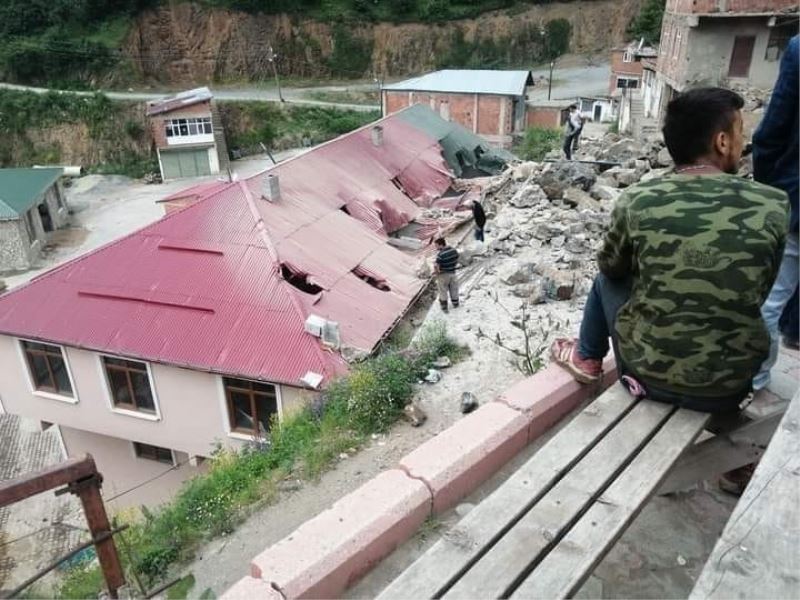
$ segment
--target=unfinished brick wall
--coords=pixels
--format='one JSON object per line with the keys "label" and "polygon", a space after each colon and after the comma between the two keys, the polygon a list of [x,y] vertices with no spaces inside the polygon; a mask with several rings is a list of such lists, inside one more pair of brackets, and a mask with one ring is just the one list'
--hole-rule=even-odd
{"label": "unfinished brick wall", "polygon": [[797,0],[668,0],[666,7],[666,12],[670,12],[686,14],[699,14],[720,12],[753,13],[778,11],[797,7]]}
{"label": "unfinished brick wall", "polygon": [[561,125],[561,110],[557,108],[541,107],[528,107],[527,112],[527,126],[531,127],[555,129],[560,129]]}
{"label": "unfinished brick wall", "polygon": [[385,113],[387,115],[392,114],[409,106],[409,96],[408,92],[402,92],[384,91]]}
{"label": "unfinished brick wall", "polygon": [[180,118],[184,118],[211,117],[210,101],[205,101],[185,108],[155,115],[150,118],[150,125],[153,137],[157,147],[162,148],[167,147],[167,142],[164,122],[171,119]]}

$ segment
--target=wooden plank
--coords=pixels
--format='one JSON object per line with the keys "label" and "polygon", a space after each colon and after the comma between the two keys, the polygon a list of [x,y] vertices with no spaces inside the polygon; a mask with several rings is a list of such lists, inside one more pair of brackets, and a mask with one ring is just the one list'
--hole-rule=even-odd
{"label": "wooden plank", "polygon": [[800,391],[794,397],[741,499],[736,506],[723,532],[705,566],[689,598],[755,598],[788,599],[800,597]]}
{"label": "wooden plank", "polygon": [[666,494],[681,490],[697,482],[702,481],[759,460],[783,416],[781,413],[775,413],[765,418],[748,423],[726,434],[719,435],[699,443],[690,449],[680,459],[659,490],[658,494]]}
{"label": "wooden plank", "polygon": [[69,459],[33,473],[29,473],[0,483],[0,508],[29,497],[92,475],[97,472],[94,461],[89,454],[81,458]]}
{"label": "wooden plank", "polygon": [[671,467],[679,458],[684,450],[703,430],[710,415],[687,410],[679,410],[664,426],[625,470],[592,506],[580,520],[513,593],[510,598],[568,598],[574,594],[637,515]]}
{"label": "wooden plank", "polygon": [[382,600],[436,597],[470,565],[493,540],[518,519],[609,431],[637,402],[617,383],[582,411],[553,438],[541,448],[501,486],[472,510],[438,542],[386,588],[378,598]]}
{"label": "wooden plank", "polygon": [[504,535],[478,562],[474,564],[444,596],[444,598],[497,598],[506,597],[565,533],[635,455],[675,410],[672,406],[651,402],[640,402],[569,473]]}

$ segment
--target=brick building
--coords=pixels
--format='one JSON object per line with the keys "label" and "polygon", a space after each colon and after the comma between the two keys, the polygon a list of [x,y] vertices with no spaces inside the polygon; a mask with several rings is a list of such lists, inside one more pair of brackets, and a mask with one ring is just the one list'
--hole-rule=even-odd
{"label": "brick building", "polygon": [[742,85],[771,89],[777,76],[780,59],[789,39],[798,32],[798,0],[668,0],[665,8],[654,83],[644,110],[645,114],[662,115],[669,100],[675,92],[702,85]]}
{"label": "brick building", "polygon": [[213,96],[208,88],[202,87],[147,103],[147,111],[157,151],[162,180],[217,174],[228,165],[227,150],[220,120],[213,102]]}
{"label": "brick building", "polygon": [[656,49],[644,45],[643,40],[637,42],[633,42],[624,47],[611,49],[611,74],[609,82],[609,94],[613,95],[617,90],[626,89],[636,89],[641,87],[643,72],[642,61],[657,56]]}
{"label": "brick building", "polygon": [[494,146],[508,148],[513,142],[514,136],[522,134],[527,124],[526,113],[527,89],[534,85],[530,71],[468,70],[442,70],[382,87],[382,112],[386,115],[396,112],[411,105],[420,103],[428,105],[444,119],[458,123],[472,132],[481,136]]}

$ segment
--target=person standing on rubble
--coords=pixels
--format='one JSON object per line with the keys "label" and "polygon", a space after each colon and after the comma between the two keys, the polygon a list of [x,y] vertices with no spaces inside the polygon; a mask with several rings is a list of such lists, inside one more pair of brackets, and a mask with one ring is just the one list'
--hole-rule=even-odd
{"label": "person standing on rubble", "polygon": [[584,383],[599,381],[611,338],[621,381],[633,395],[710,413],[735,414],[751,398],[752,380],[769,352],[770,337],[759,311],[778,273],[789,221],[789,205],[786,192],[736,176],[743,146],[742,96],[723,88],[698,88],[679,95],[668,104],[663,132],[666,145],[676,165],[673,173],[627,188],[616,203],[598,260],[599,273],[587,298],[578,339],[556,339],[551,349],[554,360]]}
{"label": "person standing on rubble", "polygon": [[569,106],[569,113],[565,125],[565,137],[563,146],[563,150],[567,160],[572,160],[572,152],[575,135],[579,132],[581,125],[580,116],[577,109],[577,105],[573,104]]}
{"label": "person standing on rubble", "polygon": [[443,312],[448,313],[448,294],[454,308],[459,307],[459,290],[456,272],[456,267],[459,259],[459,255],[457,250],[447,245],[446,239],[440,237],[435,240],[435,244],[437,248],[437,255],[435,260],[434,269],[436,276],[440,305]]}
{"label": "person standing on rubble", "polygon": [[486,222],[486,215],[481,203],[477,200],[473,200],[472,205],[472,210],[475,227],[474,235],[476,240],[483,242],[484,240],[484,229]]}

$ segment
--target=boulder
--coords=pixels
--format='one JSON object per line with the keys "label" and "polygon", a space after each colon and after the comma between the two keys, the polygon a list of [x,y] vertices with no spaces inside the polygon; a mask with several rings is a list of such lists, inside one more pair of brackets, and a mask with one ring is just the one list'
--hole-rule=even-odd
{"label": "boulder", "polygon": [[569,206],[580,209],[600,210],[600,204],[590,194],[577,187],[570,187],[565,190],[562,197],[562,201]]}
{"label": "boulder", "polygon": [[536,268],[536,264],[532,262],[516,259],[518,260],[507,260],[499,269],[497,275],[498,280],[507,285],[516,285],[531,282]]}
{"label": "boulder", "polygon": [[561,199],[565,190],[569,187],[578,187],[584,191],[588,191],[596,181],[596,173],[594,167],[589,165],[572,161],[563,161],[552,164],[539,178],[538,182],[549,200]]}
{"label": "boulder", "polygon": [[535,183],[528,183],[519,189],[510,200],[509,203],[516,208],[531,208],[547,201],[548,197],[539,185]]}
{"label": "boulder", "polygon": [[511,291],[512,295],[519,298],[522,298],[530,304],[537,304],[542,303],[546,300],[546,296],[543,290],[542,281],[537,278],[535,282],[516,285]]}
{"label": "boulder", "polygon": [[614,202],[620,196],[621,192],[618,188],[600,183],[600,179],[592,188],[589,193],[595,199],[601,201]]}
{"label": "boulder", "polygon": [[558,270],[553,266],[548,264],[544,264],[537,267],[537,272],[542,278],[542,290],[547,297],[557,300],[567,300],[571,298],[574,292],[577,277],[575,273]]}
{"label": "boulder", "polygon": [[655,157],[655,161],[651,161],[654,168],[663,167],[670,167],[674,164],[672,158],[669,153],[668,149],[665,147],[658,151]]}
{"label": "boulder", "polygon": [[619,162],[623,162],[632,159],[644,158],[646,154],[642,145],[630,138],[624,138],[608,146],[600,152],[600,158],[607,160],[611,160]]}
{"label": "boulder", "polygon": [[615,183],[615,187],[625,188],[638,182],[641,176],[635,168],[614,167],[603,173],[602,180],[612,179]]}

